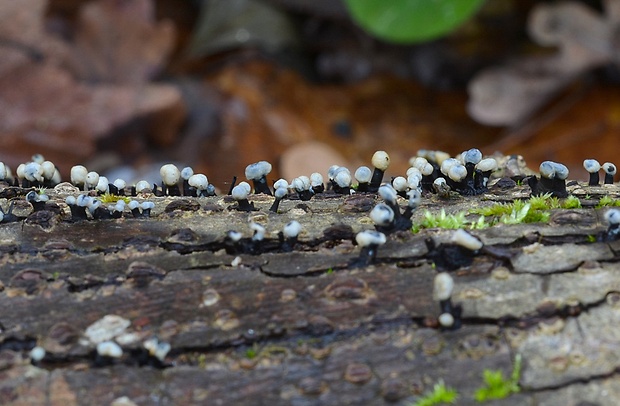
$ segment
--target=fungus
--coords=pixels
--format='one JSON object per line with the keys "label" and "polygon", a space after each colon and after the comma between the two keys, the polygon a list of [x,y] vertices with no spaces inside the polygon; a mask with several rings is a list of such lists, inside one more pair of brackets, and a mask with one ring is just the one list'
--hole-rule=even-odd
{"label": "fungus", "polygon": [[156,338],[154,337],[147,340],[143,344],[144,348],[148,351],[148,355],[156,359],[161,363],[165,360],[165,358],[171,349],[171,345],[165,342],[161,342]]}
{"label": "fungus", "polygon": [[151,184],[145,180],[142,180],[137,182],[134,188],[135,188],[135,193],[139,194],[143,194],[152,193],[152,191]]}
{"label": "fungus", "polygon": [[594,159],[585,159],[583,162],[583,166],[585,170],[589,173],[589,179],[588,186],[597,186],[600,181],[599,171],[601,167],[600,163]]}
{"label": "fungus", "polygon": [[155,206],[153,202],[147,201],[140,203],[140,207],[142,211],[141,214],[142,217],[150,217],[151,211]]}
{"label": "fungus", "polygon": [[87,168],[81,165],[76,165],[71,168],[70,175],[70,179],[72,184],[77,187],[81,190],[85,190],[86,178],[88,172]]}
{"label": "fungus", "polygon": [[245,175],[247,179],[252,181],[256,194],[263,193],[268,195],[272,195],[272,193],[268,186],[266,176],[272,171],[272,166],[269,162],[265,161],[260,161],[255,163],[248,165],[245,170]]}
{"label": "fungus", "polygon": [[98,357],[109,358],[119,358],[123,356],[123,351],[121,347],[116,343],[112,341],[104,341],[97,344],[96,349]]}
{"label": "fungus", "polygon": [[112,215],[108,209],[103,206],[101,201],[97,199],[91,199],[88,208],[93,218],[97,220],[104,219],[108,219],[112,218]]}
{"label": "fungus", "polygon": [[383,179],[384,173],[387,169],[389,167],[390,161],[389,155],[384,151],[376,151],[373,155],[371,161],[374,168],[373,174],[369,184],[369,192],[376,192],[381,184]]}
{"label": "fungus", "polygon": [[14,208],[14,203],[12,200],[9,205],[8,210],[5,212],[0,206],[0,223],[9,223],[19,221],[18,217],[12,213]]}
{"label": "fungus", "polygon": [[498,166],[496,159],[492,158],[486,158],[479,161],[475,166],[475,173],[474,186],[476,190],[476,194],[479,194],[485,191],[490,177],[492,172],[496,170]]}
{"label": "fungus", "polygon": [[40,164],[35,162],[29,162],[23,166],[22,174],[23,176],[22,187],[39,187],[43,185],[44,178],[43,177],[43,171]]}
{"label": "fungus", "polygon": [[99,174],[96,172],[92,171],[87,173],[85,180],[85,190],[93,190],[97,185],[99,181]]}
{"label": "fungus", "polygon": [[300,200],[306,201],[310,200],[312,196],[312,192],[310,180],[307,176],[301,176],[294,179],[291,183],[291,187],[296,191],[298,195]]}
{"label": "fungus", "polygon": [[162,180],[162,191],[164,195],[179,196],[180,192],[178,184],[181,177],[181,174],[178,168],[173,164],[164,164],[160,169],[160,176]]}
{"label": "fungus", "polygon": [[34,346],[30,351],[29,355],[31,360],[34,364],[38,363],[43,360],[46,354],[46,350],[43,347],[39,346]]}
{"label": "fungus", "polygon": [[[86,205],[79,205],[76,198],[72,196],[68,196],[65,201],[69,207],[71,212],[72,219],[76,221],[87,220]],[[84,195],[79,195],[82,196]]]}
{"label": "fungus", "polygon": [[607,223],[609,224],[607,229],[603,236],[603,241],[613,241],[618,239],[620,235],[620,209],[610,209],[606,211],[604,216]]}
{"label": "fungus", "polygon": [[407,197],[406,193],[409,188],[409,183],[407,179],[401,176],[399,176],[392,179],[392,186],[400,197],[406,198]]}
{"label": "fungus", "polygon": [[183,195],[186,196],[195,196],[193,192],[190,188],[191,184],[190,184],[189,180],[194,174],[194,170],[190,167],[186,167],[181,170],[180,175],[183,180]]}
{"label": "fungus", "polygon": [[445,179],[441,177],[437,177],[433,182],[432,186],[434,191],[438,194],[440,198],[447,198],[450,196],[450,192],[451,190],[447,183]]}
{"label": "fungus", "polygon": [[446,272],[440,272],[434,277],[433,290],[433,295],[434,299],[439,301],[441,313],[439,317],[439,322],[442,327],[446,329],[458,329],[461,324],[460,318],[462,310],[460,306],[453,306],[451,298],[454,287],[454,281],[451,275]]}
{"label": "fungus", "polygon": [[360,255],[351,265],[353,267],[365,267],[375,260],[379,246],[386,243],[386,236],[381,232],[373,230],[365,230],[357,233],[355,239],[357,243],[361,248]]}
{"label": "fungus", "polygon": [[279,235],[281,240],[281,248],[283,252],[288,252],[292,251],[294,247],[297,242],[298,237],[302,229],[301,225],[297,220],[292,220],[284,226],[282,231]]}
{"label": "fungus", "polygon": [[355,171],[354,176],[358,183],[357,190],[359,192],[368,192],[368,188],[372,177],[372,171],[366,166],[361,166]]}
{"label": "fungus", "polygon": [[140,204],[139,202],[135,200],[131,200],[128,205],[129,210],[131,211],[134,218],[140,218],[141,216],[140,208]]}
{"label": "fungus", "polygon": [[44,186],[49,187],[56,186],[53,184],[55,175],[57,170],[54,164],[50,161],[45,161],[40,164],[42,173],[43,181]]}
{"label": "fungus", "polygon": [[535,176],[528,178],[528,183],[531,189],[533,195],[542,195],[550,192],[554,197],[564,198],[568,196],[568,192],[566,190],[566,183],[565,181],[569,173],[568,169],[565,165],[550,161],[544,161],[539,165],[540,181]]}
{"label": "fungus", "polygon": [[97,185],[95,186],[95,190],[96,190],[98,194],[102,194],[109,193],[109,185],[108,178],[104,176],[100,176]]}
{"label": "fungus", "polygon": [[241,211],[254,211],[259,210],[254,207],[253,201],[251,204],[248,200],[248,196],[251,190],[251,186],[246,182],[241,182],[232,189],[232,197],[237,201],[237,205],[234,209]]}
{"label": "fungus", "polygon": [[209,195],[207,189],[209,184],[208,179],[205,174],[192,174],[187,181],[188,187],[187,191],[183,192],[189,196],[205,197]]}
{"label": "fungus", "polygon": [[310,183],[312,190],[313,193],[316,194],[323,193],[325,189],[323,176],[319,173],[315,172],[310,175]]}
{"label": "fungus", "polygon": [[616,173],[617,170],[615,165],[609,162],[607,162],[602,165],[602,168],[605,172],[604,184],[613,184],[614,182],[614,177]]}
{"label": "fungus", "polygon": [[288,193],[287,188],[281,187],[275,189],[274,194],[275,199],[272,205],[269,210],[272,212],[277,213],[279,208],[279,205],[281,201],[287,194]]}
{"label": "fungus", "polygon": [[10,168],[7,165],[2,162],[0,162],[0,181],[7,181],[7,183],[11,183],[9,181]]}
{"label": "fungus", "polygon": [[482,242],[472,235],[466,231],[462,229],[458,229],[451,235],[451,242],[463,247],[471,251],[475,251],[479,250],[483,246]]}
{"label": "fungus", "polygon": [[392,230],[394,226],[395,213],[391,207],[384,203],[379,203],[372,209],[369,215],[372,221],[374,222],[376,230],[382,232],[388,232]]}
{"label": "fungus", "polygon": [[115,205],[108,206],[108,210],[112,213],[112,218],[121,218],[124,211],[125,207],[126,204],[124,200],[118,200]]}
{"label": "fungus", "polygon": [[118,178],[113,182],[112,186],[109,186],[110,193],[114,195],[124,196],[125,194],[126,182],[122,179]]}
{"label": "fungus", "polygon": [[34,212],[40,211],[45,209],[45,205],[49,198],[44,192],[40,193],[34,191],[30,191],[26,196],[26,200],[33,206]]}
{"label": "fungus", "polygon": [[351,193],[351,189],[352,179],[350,171],[345,167],[339,167],[334,174],[332,184],[334,192],[339,194],[348,195]]}

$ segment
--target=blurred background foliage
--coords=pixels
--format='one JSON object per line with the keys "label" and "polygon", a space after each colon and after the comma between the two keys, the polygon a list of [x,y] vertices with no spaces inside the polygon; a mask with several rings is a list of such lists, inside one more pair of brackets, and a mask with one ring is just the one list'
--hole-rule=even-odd
{"label": "blurred background foliage", "polygon": [[220,187],[249,163],[266,158],[274,164],[273,178],[297,176],[334,165],[366,165],[375,149],[386,149],[392,157],[394,175],[405,172],[408,160],[419,148],[442,149],[453,154],[474,146],[489,154],[498,151],[523,154],[533,168],[546,158],[566,162],[580,179],[580,162],[586,157],[613,161],[620,127],[620,107],[617,40],[614,35],[620,24],[620,13],[617,0],[549,1],[519,0],[464,1],[398,0],[388,1],[354,0],[22,0],[0,2],[0,159],[14,167],[37,151],[56,162],[64,174],[77,162],[104,173],[116,172],[127,178],[149,178],[164,160],[194,166]]}

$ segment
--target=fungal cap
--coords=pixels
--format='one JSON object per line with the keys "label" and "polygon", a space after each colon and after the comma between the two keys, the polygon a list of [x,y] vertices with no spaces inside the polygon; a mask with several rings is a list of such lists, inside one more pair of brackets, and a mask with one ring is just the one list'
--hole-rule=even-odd
{"label": "fungal cap", "polygon": [[181,174],[178,168],[173,164],[164,164],[160,169],[160,175],[163,183],[167,186],[173,186],[177,184],[180,180]]}
{"label": "fungal cap", "polygon": [[242,238],[243,234],[234,230],[229,230],[227,233],[227,237],[234,242],[237,242]]}
{"label": "fungal cap", "polygon": [[287,238],[293,238],[298,236],[301,231],[302,227],[300,223],[296,220],[292,220],[284,226],[283,231],[283,235]]}
{"label": "fungal cap", "polygon": [[444,178],[440,177],[439,177],[433,181],[433,184],[436,186],[441,186],[446,184],[446,180]]}
{"label": "fungal cap", "polygon": [[452,295],[454,287],[454,280],[450,274],[446,272],[438,272],[434,279],[433,286],[433,297],[435,300],[442,301],[450,299]]}
{"label": "fungal cap", "polygon": [[611,225],[615,225],[620,224],[620,210],[618,209],[609,209],[609,210],[605,212],[604,217],[607,222]]}
{"label": "fungal cap", "polygon": [[433,151],[432,157],[433,155],[434,159],[432,159],[440,165],[445,161],[445,160],[450,158],[450,156],[447,152],[441,151]]}
{"label": "fungal cap", "polygon": [[114,181],[113,185],[120,191],[120,190],[124,190],[126,186],[126,182],[122,179],[119,178]]}
{"label": "fungal cap", "polygon": [[311,186],[309,178],[305,176],[301,176],[296,178],[291,182],[291,186],[298,192],[301,192],[309,190]]}
{"label": "fungal cap", "polygon": [[376,151],[373,155],[371,161],[372,165],[376,168],[382,171],[385,171],[389,167],[390,161],[389,155],[384,151]]}
{"label": "fungal cap", "polygon": [[331,181],[334,177],[336,172],[340,167],[339,165],[332,165],[328,170],[328,177]]}
{"label": "fungal cap", "polygon": [[43,182],[43,172],[40,164],[35,162],[30,162],[25,165],[24,170],[24,178],[32,182],[36,181]]}
{"label": "fungal cap", "polygon": [[97,352],[100,356],[115,358],[119,358],[122,356],[123,352],[122,348],[119,345],[112,341],[105,341],[98,343],[96,348]]}
{"label": "fungal cap", "polygon": [[371,169],[366,166],[361,166],[355,171],[354,175],[355,179],[360,183],[369,183],[372,177],[372,173]]}
{"label": "fungal cap", "polygon": [[409,188],[413,189],[417,189],[419,186],[422,179],[422,178],[421,174],[417,173],[418,174],[415,173],[408,176],[407,181]]}
{"label": "fungal cap", "polygon": [[483,243],[475,237],[466,231],[462,229],[458,229],[452,234],[451,241],[456,244],[473,251],[480,249],[483,245]]}
{"label": "fungal cap", "polygon": [[449,158],[445,160],[441,163],[440,170],[444,175],[448,176],[449,169],[456,165],[460,165],[460,163],[457,159],[453,158]]}
{"label": "fungal cap", "polygon": [[482,159],[482,154],[480,150],[476,148],[472,148],[462,154],[463,163],[467,164],[469,163],[474,164],[474,165],[479,163]]}
{"label": "fungal cap", "polygon": [[97,199],[91,199],[90,204],[87,206],[90,212],[93,213],[102,205],[101,201]]}
{"label": "fungal cap", "polygon": [[92,171],[88,173],[87,173],[85,181],[86,185],[90,188],[93,188],[98,184],[100,175],[96,172]]}
{"label": "fungal cap", "polygon": [[257,223],[251,221],[250,225],[250,229],[253,230],[254,234],[252,238],[252,240],[256,241],[260,241],[264,239],[264,236],[266,231],[264,227]]}
{"label": "fungal cap", "polygon": [[342,188],[346,188],[351,186],[352,180],[350,172],[348,170],[346,171],[338,171],[334,177],[334,181],[338,186]]}
{"label": "fungal cap", "polygon": [[265,161],[261,161],[248,165],[245,170],[245,175],[247,179],[252,180],[257,180],[265,176],[271,172],[273,166],[269,162]]}
{"label": "fungal cap", "polygon": [[594,173],[598,172],[601,168],[600,164],[597,160],[593,159],[585,159],[583,162],[583,166],[586,171],[590,173]]}
{"label": "fungal cap", "polygon": [[458,164],[459,165],[454,165],[449,169],[448,174],[447,174],[450,179],[456,182],[459,182],[464,179],[467,175],[467,170],[465,166]]}
{"label": "fungal cap", "polygon": [[76,205],[76,198],[73,196],[67,196],[66,200],[65,198],[65,203],[68,205]]}
{"label": "fungal cap", "polygon": [[143,180],[142,180],[138,182],[135,187],[137,193],[141,193],[147,190],[151,191],[151,186],[147,181]]}
{"label": "fungal cap", "polygon": [[128,204],[128,207],[130,210],[134,210],[140,207],[140,203],[139,202],[135,200],[131,200]]}
{"label": "fungal cap", "polygon": [[487,172],[497,170],[498,166],[496,159],[492,158],[485,158],[478,162],[475,167],[482,172]]}
{"label": "fungal cap", "polygon": [[39,346],[35,346],[30,352],[29,355],[31,359],[33,362],[37,362],[42,361],[46,354],[46,350],[43,347]]}
{"label": "fungal cap", "polygon": [[209,184],[208,182],[208,178],[203,174],[192,174],[188,179],[188,184],[193,187],[199,190],[205,190]]}
{"label": "fungal cap", "polygon": [[154,208],[155,207],[154,203],[149,201],[145,201],[140,204],[141,209],[144,210],[150,210]]}
{"label": "fungal cap", "polygon": [[366,230],[360,232],[356,234],[356,243],[362,247],[373,246],[371,245],[377,246],[382,245],[386,243],[386,238],[385,234],[377,231],[371,230]]}
{"label": "fungal cap", "polygon": [[244,200],[248,198],[248,196],[249,192],[245,186],[240,183],[233,188],[231,192],[232,197],[236,200]]}
{"label": "fungal cap", "polygon": [[394,211],[387,205],[383,203],[379,203],[372,209],[369,215],[372,220],[376,225],[382,226],[386,226],[394,221]]}
{"label": "fungal cap", "polygon": [[75,185],[81,185],[85,183],[88,172],[87,168],[81,165],[76,165],[71,168],[70,175],[71,183]]}
{"label": "fungal cap", "polygon": [[194,172],[192,168],[190,167],[186,167],[182,169],[180,173],[181,178],[185,180],[189,180],[192,175],[194,175]]}
{"label": "fungal cap", "polygon": [[540,176],[546,178],[551,179],[555,177],[556,167],[554,162],[550,161],[544,161],[540,164],[539,168]]}
{"label": "fungal cap", "polygon": [[408,187],[408,183],[407,179],[401,176],[398,176],[392,181],[392,185],[396,191],[406,191]]}
{"label": "fungal cap", "polygon": [[274,195],[276,199],[280,199],[284,198],[287,194],[287,189],[285,188],[278,188],[274,190]]}
{"label": "fungal cap", "polygon": [[555,169],[555,176],[557,179],[566,180],[569,174],[569,169],[564,165],[560,163],[554,163]]}
{"label": "fungal cap", "polygon": [[51,180],[53,177],[56,170],[56,168],[54,164],[50,161],[45,161],[41,164],[42,174],[45,180]]}
{"label": "fungal cap", "polygon": [[421,156],[415,156],[417,157],[413,157],[409,160],[409,164],[413,167],[415,167],[419,169],[425,165],[428,164],[428,160],[425,158]]}
{"label": "fungal cap", "polygon": [[615,175],[617,170],[615,165],[613,163],[607,162],[603,164],[602,167],[605,172],[610,175]]}
{"label": "fungal cap", "polygon": [[386,201],[392,204],[396,204],[397,196],[397,194],[395,190],[392,186],[388,184],[383,184],[385,185],[380,186],[378,190],[378,195]]}
{"label": "fungal cap", "polygon": [[24,173],[26,165],[26,164],[21,163],[23,164],[18,165],[18,166],[16,169],[16,174],[19,179],[24,179],[25,177]]}
{"label": "fungal cap", "polygon": [[98,191],[105,193],[109,191],[109,183],[107,177],[103,176],[100,176],[97,184],[95,188]]}
{"label": "fungal cap", "polygon": [[421,202],[422,196],[419,190],[417,189],[412,189],[406,193],[409,199],[408,204],[409,208],[415,208],[419,206]]}
{"label": "fungal cap", "polygon": [[321,185],[324,183],[324,179],[321,173],[315,172],[313,172],[310,176],[310,182],[312,187],[320,186]]}
{"label": "fungal cap", "polygon": [[448,328],[453,326],[455,321],[453,315],[449,313],[442,313],[439,317],[438,319],[439,323],[442,327]]}
{"label": "fungal cap", "polygon": [[419,168],[413,166],[409,168],[408,168],[406,172],[406,176],[408,177],[413,175],[417,175],[421,176],[422,174]]}
{"label": "fungal cap", "polygon": [[39,153],[38,153],[31,156],[31,161],[36,163],[41,164],[45,161],[45,159],[43,155]]}
{"label": "fungal cap", "polygon": [[55,169],[51,179],[51,183],[55,185],[59,184],[62,180],[60,172],[56,169]]}
{"label": "fungal cap", "polygon": [[288,182],[284,179],[278,179],[274,184],[273,186],[275,190],[282,188],[287,189],[289,186]]}
{"label": "fungal cap", "polygon": [[126,204],[124,200],[119,200],[112,208],[112,210],[120,212],[123,212]]}
{"label": "fungal cap", "polygon": [[2,162],[0,162],[0,180],[3,180],[7,178],[7,165],[6,165]]}
{"label": "fungal cap", "polygon": [[76,199],[76,204],[81,207],[86,207],[90,205],[92,200],[92,198],[91,197],[84,194],[80,194]]}

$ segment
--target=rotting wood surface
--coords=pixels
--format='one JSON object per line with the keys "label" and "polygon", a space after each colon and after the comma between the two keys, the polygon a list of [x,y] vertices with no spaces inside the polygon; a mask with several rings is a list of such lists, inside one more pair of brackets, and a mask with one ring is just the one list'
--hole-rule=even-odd
{"label": "rotting wood surface", "polygon": [[[620,243],[589,243],[587,237],[604,231],[601,209],[556,210],[547,224],[500,225],[472,232],[486,244],[471,266],[453,271],[456,284],[453,301],[463,306],[463,327],[453,332],[436,329],[439,306],[432,298],[433,269],[424,239],[446,242],[453,231],[432,229],[391,235],[372,266],[352,270],[348,265],[360,252],[350,241],[355,231],[373,228],[367,213],[375,203],[375,196],[317,198],[307,202],[284,200],[277,215],[268,211],[272,197],[252,196],[259,211],[247,213],[227,209],[232,203],[221,197],[195,199],[201,206],[179,205],[192,210],[164,211],[170,202],[184,198],[152,198],[156,205],[151,218],[70,222],[62,188],[48,194],[63,212],[57,216],[38,215],[21,222],[0,225],[0,309],[0,405],[136,404],[141,405],[410,405],[441,380],[459,391],[458,405],[476,404],[472,399],[485,369],[501,370],[509,376],[516,353],[523,357],[522,391],[493,405],[617,405],[620,398],[620,356],[620,275],[617,263]],[[305,227],[293,251],[248,255],[227,255],[221,245],[227,230],[234,229],[249,234],[249,218],[266,226],[270,245],[283,225],[295,218]],[[132,322],[120,337],[124,357],[111,363],[98,361],[93,344],[83,338],[87,327],[107,315],[117,315]],[[483,196],[443,200],[427,195],[412,219],[419,220],[425,210],[454,212],[529,195],[527,186],[506,191],[494,190]],[[154,336],[172,346],[163,364],[145,356],[142,342]],[[571,188],[578,197],[619,196],[617,186]],[[36,344],[47,350],[45,360],[32,366],[27,353]],[[18,203],[15,213],[28,215],[30,208]]]}

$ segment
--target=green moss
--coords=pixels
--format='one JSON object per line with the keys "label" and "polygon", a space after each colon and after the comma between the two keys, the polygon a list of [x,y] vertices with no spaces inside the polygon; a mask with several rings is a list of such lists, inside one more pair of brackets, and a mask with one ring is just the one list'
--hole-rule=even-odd
{"label": "green moss", "polygon": [[415,234],[424,228],[431,228],[454,229],[464,228],[477,229],[487,228],[489,224],[485,222],[484,216],[480,216],[476,221],[467,221],[465,212],[461,212],[454,214],[446,214],[445,210],[441,209],[440,213],[434,214],[427,210],[424,213],[424,217],[422,221],[413,225],[412,230]]}
{"label": "green moss", "polygon": [[458,397],[457,390],[447,387],[441,379],[439,382],[434,385],[432,392],[426,394],[415,403],[411,406],[430,406],[446,404],[455,404],[455,402]]}
{"label": "green moss", "polygon": [[106,204],[111,203],[115,203],[121,200],[125,201],[127,205],[131,200],[129,197],[119,196],[108,193],[106,193],[100,196],[99,195],[99,199],[102,203]]}
{"label": "green moss", "polygon": [[567,198],[563,201],[562,207],[566,209],[573,209],[582,208],[581,202],[580,199],[572,195]]}
{"label": "green moss", "polygon": [[619,199],[615,199],[611,197],[606,195],[606,196],[601,197],[598,204],[595,208],[610,207],[620,207],[620,201]]}
{"label": "green moss", "polygon": [[492,400],[504,399],[512,394],[520,392],[519,382],[521,371],[521,357],[518,353],[514,362],[513,370],[509,379],[504,379],[502,371],[496,371],[485,369],[483,373],[484,386],[475,392],[474,399],[480,403]]}

